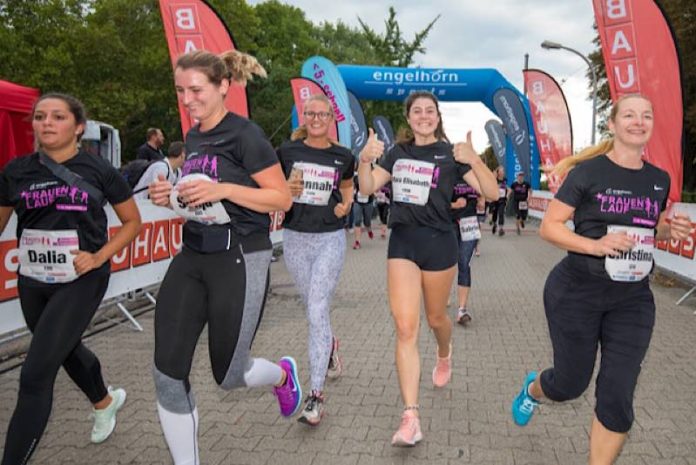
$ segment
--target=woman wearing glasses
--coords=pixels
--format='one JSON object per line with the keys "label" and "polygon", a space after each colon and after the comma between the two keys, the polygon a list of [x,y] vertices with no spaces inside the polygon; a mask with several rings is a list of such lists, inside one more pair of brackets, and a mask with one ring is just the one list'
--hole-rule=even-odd
{"label": "woman wearing glasses", "polygon": [[323,389],[327,371],[338,376],[342,366],[337,354],[338,340],[333,336],[330,320],[330,304],[344,263],[346,239],[343,229],[343,218],[350,212],[353,194],[354,159],[349,149],[338,145],[329,138],[329,129],[334,123],[333,111],[329,100],[324,95],[317,95],[309,98],[305,103],[304,111],[305,123],[294,132],[290,141],[278,148],[278,155],[289,182],[294,204],[285,216],[283,246],[286,265],[294,280],[306,307],[309,324],[308,347],[311,378],[311,391],[298,421],[314,426],[319,424],[323,413]]}

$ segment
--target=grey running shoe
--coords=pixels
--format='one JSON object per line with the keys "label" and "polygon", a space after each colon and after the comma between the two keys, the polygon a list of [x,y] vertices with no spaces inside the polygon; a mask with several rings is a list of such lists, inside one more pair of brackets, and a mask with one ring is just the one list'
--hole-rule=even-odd
{"label": "grey running shoe", "polygon": [[329,378],[334,379],[338,378],[342,373],[343,366],[342,365],[342,361],[338,353],[339,345],[339,341],[336,337],[332,337],[332,350],[330,356],[327,375]]}
{"label": "grey running shoe", "polygon": [[310,396],[307,397],[305,401],[305,406],[298,419],[298,422],[313,426],[317,426],[320,422],[324,413],[324,398],[321,391],[312,390]]}

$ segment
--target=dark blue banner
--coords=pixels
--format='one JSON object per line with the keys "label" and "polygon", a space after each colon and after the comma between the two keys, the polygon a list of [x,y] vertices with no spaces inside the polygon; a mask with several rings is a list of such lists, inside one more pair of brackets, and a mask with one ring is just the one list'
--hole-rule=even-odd
{"label": "dark blue banner", "polygon": [[373,120],[373,127],[380,141],[384,142],[385,146],[385,152],[388,152],[395,144],[395,137],[393,129],[389,121],[386,117],[382,116],[376,116]]}

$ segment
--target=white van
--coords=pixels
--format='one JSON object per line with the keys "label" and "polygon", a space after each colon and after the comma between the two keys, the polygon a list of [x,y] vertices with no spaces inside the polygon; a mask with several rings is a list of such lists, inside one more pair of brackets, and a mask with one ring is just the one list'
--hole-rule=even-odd
{"label": "white van", "polygon": [[121,164],[121,147],[119,131],[112,126],[108,124],[92,120],[88,120],[86,125],[85,132],[81,140],[81,145],[82,149],[89,153],[103,158],[111,163],[116,168],[120,168]]}

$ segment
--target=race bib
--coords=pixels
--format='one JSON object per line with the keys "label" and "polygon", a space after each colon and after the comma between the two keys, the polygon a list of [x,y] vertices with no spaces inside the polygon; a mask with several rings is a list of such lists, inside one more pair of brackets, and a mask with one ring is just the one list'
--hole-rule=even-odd
{"label": "race bib", "polygon": [[293,168],[302,170],[303,180],[303,190],[301,195],[292,199],[296,203],[311,205],[324,206],[328,205],[333,190],[337,172],[337,168],[310,163],[299,162],[293,164]]}
{"label": "race bib", "polygon": [[520,201],[518,204],[519,211],[520,210],[528,210],[528,203],[525,201]]}
{"label": "race bib", "polygon": [[653,266],[653,262],[654,246],[655,242],[653,229],[612,225],[607,226],[607,233],[617,233],[626,232],[628,236],[634,239],[636,244],[630,251],[621,253],[618,257],[605,257],[605,269],[612,280],[624,282],[639,281],[645,278],[650,272]]}
{"label": "race bib", "polygon": [[78,277],[73,264],[74,256],[70,253],[79,249],[79,240],[76,230],[63,230],[53,231],[29,229],[24,229],[19,242],[19,274],[47,283],[65,283],[73,281]]}
{"label": "race bib", "polygon": [[507,193],[507,192],[506,188],[503,188],[499,187],[499,199],[505,198]]}
{"label": "race bib", "polygon": [[460,234],[462,242],[476,240],[481,238],[481,234],[479,226],[478,219],[474,216],[470,217],[465,217],[458,220]]}
{"label": "race bib", "polygon": [[195,208],[189,207],[178,194],[178,187],[187,182],[199,179],[211,181],[209,177],[203,174],[198,173],[186,175],[182,178],[172,190],[170,194],[170,202],[173,210],[180,216],[188,220],[192,220],[206,225],[213,224],[225,224],[231,221],[229,216],[224,207],[220,201],[206,203]]}
{"label": "race bib", "polygon": [[393,201],[424,206],[428,201],[435,167],[434,163],[416,160],[400,159],[394,165],[392,172]]}

